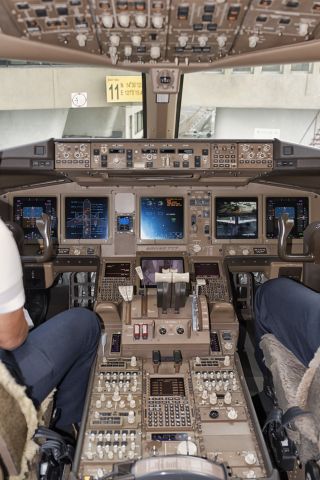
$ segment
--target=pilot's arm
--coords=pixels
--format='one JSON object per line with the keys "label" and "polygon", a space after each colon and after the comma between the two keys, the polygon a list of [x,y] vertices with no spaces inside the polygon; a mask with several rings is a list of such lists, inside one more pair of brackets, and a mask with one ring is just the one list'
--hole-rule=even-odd
{"label": "pilot's arm", "polygon": [[0,348],[9,350],[13,350],[22,344],[28,335],[28,325],[24,314],[23,307],[25,299],[22,276],[23,276],[19,252],[12,234],[0,218]]}

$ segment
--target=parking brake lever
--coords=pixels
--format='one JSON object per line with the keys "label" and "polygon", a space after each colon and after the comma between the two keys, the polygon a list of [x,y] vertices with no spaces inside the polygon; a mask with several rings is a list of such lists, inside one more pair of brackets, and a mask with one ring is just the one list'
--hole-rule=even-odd
{"label": "parking brake lever", "polygon": [[44,263],[48,261],[52,258],[53,252],[53,244],[51,236],[51,219],[47,214],[43,213],[41,218],[36,219],[36,223],[37,227],[42,237],[44,242],[43,247],[43,254],[39,256],[34,255],[30,256],[21,256],[21,261],[24,263]]}
{"label": "parking brake lever", "polygon": [[292,229],[294,225],[294,220],[290,219],[286,212],[279,217],[278,222],[278,228],[279,232],[278,239],[278,255],[280,259],[284,261],[295,262],[314,262],[314,255],[307,252],[307,253],[302,255],[300,254],[287,254],[287,244],[288,236]]}

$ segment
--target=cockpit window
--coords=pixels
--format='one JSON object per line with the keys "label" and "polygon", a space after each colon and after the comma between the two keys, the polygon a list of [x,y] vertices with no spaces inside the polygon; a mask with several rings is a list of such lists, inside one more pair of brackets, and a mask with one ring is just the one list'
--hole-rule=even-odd
{"label": "cockpit window", "polygon": [[179,138],[246,139],[250,138],[259,139],[279,138],[286,141],[320,147],[320,97],[319,93],[320,63],[297,63],[290,65],[266,65],[258,67],[236,67],[232,69],[219,69],[208,72],[184,74],[184,78],[179,126]]}
{"label": "cockpit window", "polygon": [[56,65],[37,63],[1,60],[0,65],[1,84],[0,101],[0,150],[53,137],[60,138],[90,137],[124,139],[138,139],[143,137],[144,123],[142,77],[140,73],[107,69],[99,67]]}

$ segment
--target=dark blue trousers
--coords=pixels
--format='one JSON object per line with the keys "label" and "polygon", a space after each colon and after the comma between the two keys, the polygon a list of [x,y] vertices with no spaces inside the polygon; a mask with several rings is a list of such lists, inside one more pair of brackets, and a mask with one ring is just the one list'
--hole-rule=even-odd
{"label": "dark blue trousers", "polygon": [[268,281],[257,290],[255,300],[256,348],[256,357],[263,371],[265,371],[262,352],[259,347],[259,343],[263,335],[270,332],[301,361],[306,367],[313,357],[320,344],[320,294],[292,280],[285,278],[279,278]]}
{"label": "dark blue trousers", "polygon": [[24,382],[35,404],[40,404],[53,389],[57,386],[56,401],[55,407],[61,409],[61,415],[56,425],[60,428],[73,423],[80,422],[82,413],[90,370],[95,357],[100,335],[100,326],[98,318],[95,313],[83,308],[74,308],[57,315],[30,332],[25,342],[12,352],[18,366]]}

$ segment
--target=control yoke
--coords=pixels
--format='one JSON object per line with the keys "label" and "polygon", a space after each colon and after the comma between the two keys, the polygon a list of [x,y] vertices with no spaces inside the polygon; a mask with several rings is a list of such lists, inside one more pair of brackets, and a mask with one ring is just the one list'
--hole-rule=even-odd
{"label": "control yoke", "polygon": [[[309,246],[307,242],[304,242],[305,250],[305,254],[291,254],[287,253],[287,244],[288,236],[292,229],[294,225],[294,220],[290,219],[286,212],[279,217],[278,222],[278,228],[279,232],[278,239],[278,255],[280,259],[284,261],[295,262],[315,262],[315,256],[309,250]],[[306,228],[306,233],[309,227]]]}
{"label": "control yoke", "polygon": [[43,254],[39,256],[37,255],[25,256],[21,256],[21,261],[24,263],[44,263],[48,261],[52,258],[53,252],[53,245],[51,235],[51,219],[47,214],[43,213],[41,218],[37,218],[36,223],[37,227],[42,237],[44,242],[43,247]]}

